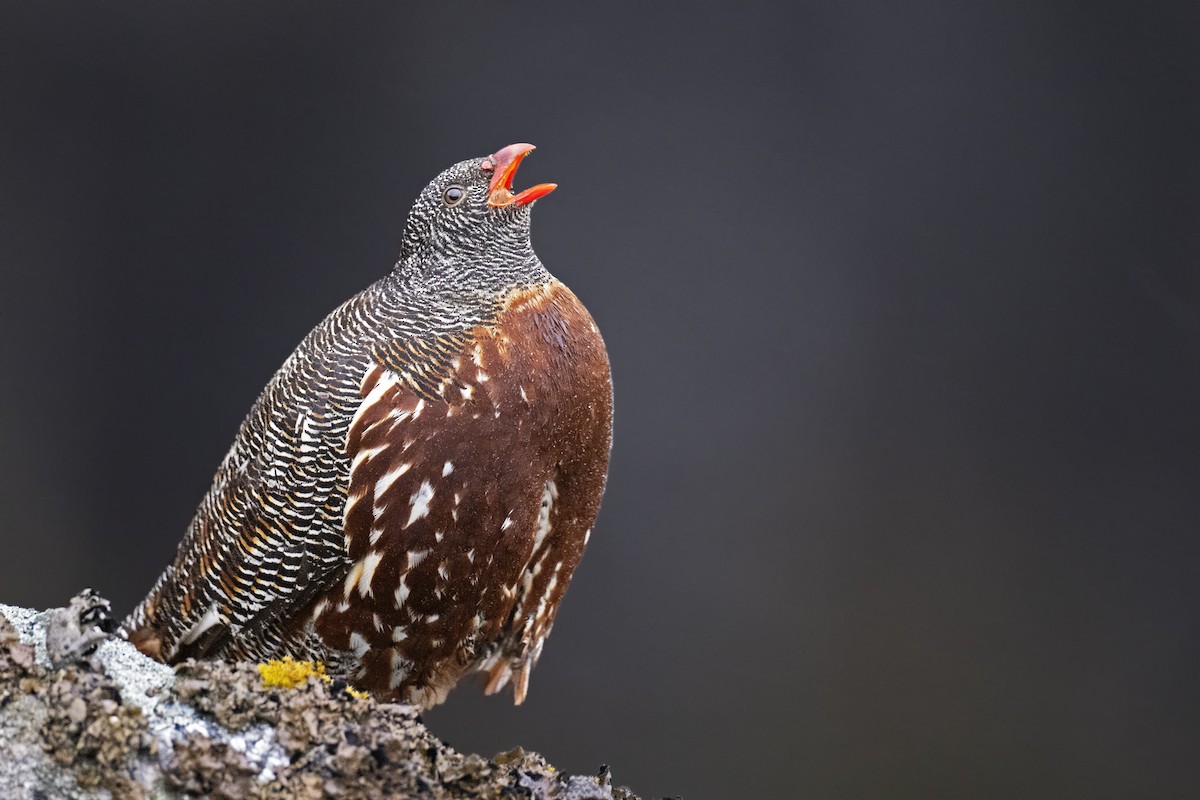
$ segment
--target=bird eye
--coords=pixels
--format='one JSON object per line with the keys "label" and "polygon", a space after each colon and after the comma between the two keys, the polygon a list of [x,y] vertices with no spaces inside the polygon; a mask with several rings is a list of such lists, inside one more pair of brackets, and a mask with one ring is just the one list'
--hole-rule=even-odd
{"label": "bird eye", "polygon": [[447,205],[454,206],[460,203],[466,196],[466,191],[460,186],[455,185],[446,189],[443,196],[443,200]]}

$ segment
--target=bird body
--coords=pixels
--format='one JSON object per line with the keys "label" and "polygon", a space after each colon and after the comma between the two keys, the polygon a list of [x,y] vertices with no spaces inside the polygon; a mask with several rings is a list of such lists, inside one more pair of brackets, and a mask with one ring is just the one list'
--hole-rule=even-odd
{"label": "bird body", "polygon": [[330,671],[381,697],[432,706],[467,672],[485,672],[489,694],[511,682],[520,703],[562,597],[590,534],[605,484],[611,437],[611,382],[606,351],[595,324],[575,295],[547,272],[529,246],[529,205],[554,187],[546,184],[512,195],[512,176],[531,145],[513,145],[483,159],[464,161],[438,176],[422,194],[410,215],[397,268],[333,312],[305,338],[267,385],[244,422],[170,565],[122,629],[144,651],[170,664],[191,656],[262,660],[285,656],[324,661]]}

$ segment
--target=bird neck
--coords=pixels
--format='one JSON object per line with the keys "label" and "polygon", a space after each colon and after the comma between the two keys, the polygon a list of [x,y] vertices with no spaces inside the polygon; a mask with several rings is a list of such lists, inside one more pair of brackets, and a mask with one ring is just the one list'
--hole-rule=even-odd
{"label": "bird neck", "polygon": [[467,256],[431,251],[412,255],[397,262],[392,274],[396,290],[406,295],[431,300],[443,299],[455,304],[470,306],[491,306],[500,297],[513,288],[538,284],[549,280],[551,276],[530,246],[519,250],[506,248],[500,256],[496,251],[484,251]]}
{"label": "bird neck", "polygon": [[391,273],[372,287],[376,310],[405,328],[414,320],[421,320],[427,333],[448,333],[491,322],[498,311],[501,298],[513,289],[541,284],[552,278],[531,249],[527,258],[518,261],[507,259],[502,263],[465,267],[460,264],[434,260],[416,261],[407,258],[398,263]]}

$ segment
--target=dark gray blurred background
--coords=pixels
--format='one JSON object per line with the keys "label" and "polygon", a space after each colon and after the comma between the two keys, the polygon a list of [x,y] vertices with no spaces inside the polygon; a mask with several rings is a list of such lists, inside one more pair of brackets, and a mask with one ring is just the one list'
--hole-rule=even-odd
{"label": "dark gray blurred background", "polygon": [[543,260],[585,300],[605,333],[614,367],[618,418],[611,480],[600,522],[523,707],[464,688],[426,720],[453,745],[489,754],[522,743],[574,772],[612,763],[617,780],[648,796],[873,798],[1182,797],[1200,793],[1200,460],[1200,5],[1163,3],[895,4],[595,3],[35,3],[0,5],[0,601],[47,606],[90,584],[128,611],[167,561],[250,402],[302,335],[332,308],[391,267],[408,205],[428,179],[449,164],[521,140],[540,145],[518,182],[558,181],[560,190],[537,207],[533,238]]}

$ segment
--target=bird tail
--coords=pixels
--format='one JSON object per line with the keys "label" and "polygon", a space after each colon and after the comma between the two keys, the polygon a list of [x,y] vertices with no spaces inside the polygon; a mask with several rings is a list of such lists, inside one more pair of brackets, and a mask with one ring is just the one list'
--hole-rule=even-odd
{"label": "bird tail", "polygon": [[158,661],[164,661],[163,644],[163,637],[157,626],[157,610],[163,589],[169,578],[170,568],[162,573],[148,594],[122,622],[117,632],[119,636],[129,641],[144,654]]}
{"label": "bird tail", "polygon": [[514,704],[519,705],[523,703],[527,693],[532,665],[527,659],[515,664],[512,659],[503,656],[484,664],[481,669],[489,675],[483,692],[487,695],[492,695],[502,690],[511,681],[513,686]]}

